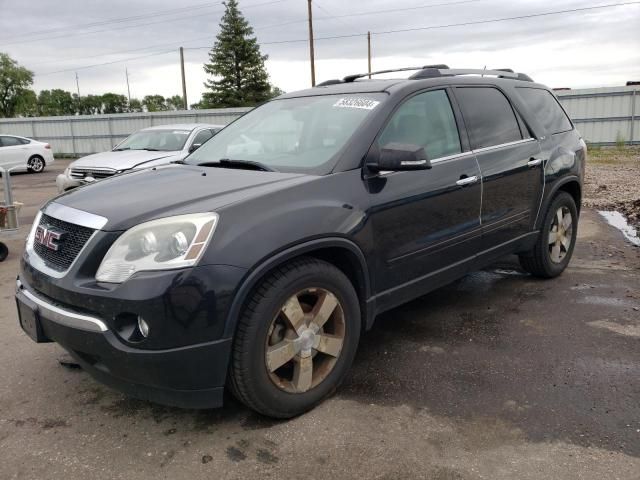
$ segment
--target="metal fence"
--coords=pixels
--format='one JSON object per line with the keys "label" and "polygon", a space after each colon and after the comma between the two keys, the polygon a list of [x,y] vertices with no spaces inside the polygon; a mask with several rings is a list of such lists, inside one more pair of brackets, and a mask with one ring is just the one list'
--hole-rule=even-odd
{"label": "metal fence", "polygon": [[640,86],[627,86],[625,87],[615,87],[558,91],[556,93],[561,102],[587,142],[595,145],[640,144],[640,123],[637,118],[640,113]]}
{"label": "metal fence", "polygon": [[[77,156],[108,150],[131,133],[146,127],[175,123],[198,123],[227,124],[250,109],[246,108],[235,108],[233,109],[219,109],[99,115],[0,119],[0,133],[19,135],[51,143],[55,153]],[[640,144],[640,123],[636,117],[640,112],[640,88],[631,86],[560,91],[555,92],[586,140],[593,145]]]}
{"label": "metal fence", "polygon": [[143,128],[160,125],[186,123],[204,123],[225,125],[245,113],[250,108],[235,108],[231,109],[220,109],[117,114],[95,115],[0,119],[0,133],[18,135],[50,143],[56,155],[66,155],[79,156],[109,150],[130,134]]}

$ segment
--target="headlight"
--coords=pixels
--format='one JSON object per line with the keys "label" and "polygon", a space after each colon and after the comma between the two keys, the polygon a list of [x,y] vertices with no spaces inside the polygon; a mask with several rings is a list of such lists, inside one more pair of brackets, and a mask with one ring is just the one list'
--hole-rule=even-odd
{"label": "headlight", "polygon": [[96,278],[99,282],[120,283],[125,281],[138,271],[165,270],[192,266],[197,263],[205,249],[214,231],[218,221],[218,215],[214,213],[201,213],[169,217],[144,223],[127,230],[110,248],[97,271]]}
{"label": "headlight", "polygon": [[71,167],[67,167],[64,171],[64,176],[66,177],[70,177]]}

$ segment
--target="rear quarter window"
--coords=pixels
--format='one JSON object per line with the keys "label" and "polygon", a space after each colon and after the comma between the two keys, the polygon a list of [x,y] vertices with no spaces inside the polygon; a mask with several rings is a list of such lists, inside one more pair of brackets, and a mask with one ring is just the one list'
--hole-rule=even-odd
{"label": "rear quarter window", "polygon": [[542,125],[548,134],[555,134],[571,130],[573,128],[571,123],[567,116],[552,93],[546,90],[538,88],[522,87],[517,88],[518,93],[529,109]]}

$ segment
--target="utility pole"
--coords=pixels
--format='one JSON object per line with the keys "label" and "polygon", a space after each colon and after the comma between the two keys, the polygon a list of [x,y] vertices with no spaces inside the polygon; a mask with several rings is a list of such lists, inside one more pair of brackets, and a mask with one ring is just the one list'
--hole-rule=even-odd
{"label": "utility pole", "polygon": [[315,74],[314,51],[313,24],[312,15],[312,0],[307,0],[308,4],[308,14],[309,36],[310,59],[311,69],[311,84],[313,88],[316,82],[315,81]]}
{"label": "utility pole", "polygon": [[131,101],[130,88],[128,73],[128,70],[126,66],[125,67],[125,73],[127,86],[128,96],[128,100],[129,106]]}
{"label": "utility pole", "polygon": [[185,75],[184,60],[184,51],[183,47],[180,47],[179,52],[180,50],[180,54],[181,74],[182,84],[183,102],[184,110],[188,110],[187,94],[186,85]]}
{"label": "utility pole", "polygon": [[75,72],[75,77],[76,81],[77,91],[78,98],[80,98],[79,80],[77,72]]}
{"label": "utility pole", "polygon": [[371,79],[371,74],[372,70],[371,65],[371,33],[372,32],[368,31],[367,36],[368,56],[368,74],[369,72],[368,78]]}

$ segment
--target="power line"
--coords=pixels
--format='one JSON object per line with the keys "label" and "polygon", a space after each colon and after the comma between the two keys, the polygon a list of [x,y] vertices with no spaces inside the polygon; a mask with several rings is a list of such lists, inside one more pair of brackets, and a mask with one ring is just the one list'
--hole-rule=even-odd
{"label": "power line", "polygon": [[[336,19],[349,26],[346,22],[342,21],[342,18],[381,14],[386,13],[392,13],[422,9],[443,6],[450,6],[469,3],[474,3],[485,0],[460,0],[460,1],[432,4],[428,4],[411,7],[407,7],[379,10],[369,11],[347,14],[333,15],[327,9],[322,7],[318,4],[314,3],[315,6],[329,16],[314,18],[314,20],[327,20]],[[264,26],[253,29],[255,30],[260,30],[307,22],[305,18],[304,20],[298,20]]]}
{"label": "power line", "polygon": [[170,53],[174,53],[174,50],[167,50],[169,51],[156,52],[145,55],[107,62],[96,64],[59,70],[35,75],[35,76],[40,77],[60,73],[72,71],[82,70],[96,67],[101,66],[124,62],[155,56],[162,55]]}
{"label": "power line", "polygon": [[64,62],[70,60],[80,60],[113,55],[123,54],[164,47],[173,46],[185,43],[189,43],[194,41],[198,41],[211,38],[211,34],[206,36],[198,37],[187,40],[174,41],[172,42],[148,46],[135,49],[130,49],[118,51],[114,51],[99,55],[93,55],[82,57],[68,57],[61,59],[50,60],[29,65],[29,68],[40,65]]}
{"label": "power line", "polygon": [[[459,23],[436,25],[420,27],[372,32],[371,33],[375,35],[381,35],[425,30],[440,29],[501,22],[506,21],[526,19],[570,13],[623,6],[627,6],[640,4],[640,1],[627,2],[577,8],[548,12],[484,20],[463,22]],[[314,40],[327,40],[348,38],[366,36],[368,33],[355,33],[353,34],[337,35],[333,36],[315,37]],[[261,42],[260,45],[271,45],[307,42],[309,39],[293,39],[268,42]],[[209,47],[193,47],[192,49],[211,48]]]}
{"label": "power line", "polygon": [[[387,13],[391,11],[400,11],[420,9],[433,7],[476,2],[484,0],[465,0],[445,3],[429,4],[412,7],[374,11],[343,15],[334,15],[325,8],[318,4],[316,0],[315,6],[331,17],[320,17],[319,20],[328,20],[332,18],[340,19],[342,17],[383,13]],[[184,40],[133,49],[130,49],[107,53],[99,56],[107,56],[135,52],[162,47],[180,45],[194,41],[209,38],[209,35],[188,40]],[[90,58],[96,58],[96,55],[82,57],[71,57],[40,62],[30,65],[35,66],[72,60],[80,60]],[[255,27],[254,31],[300,23],[308,21],[306,19]],[[277,2],[265,2],[267,3],[252,4],[248,6],[257,6],[272,3],[279,3]],[[346,22],[342,21],[345,25],[349,25]],[[87,33],[98,33],[96,32],[84,32]],[[192,18],[190,16],[183,18]],[[163,23],[163,21],[154,23]],[[188,50],[192,48],[184,48]],[[198,47],[195,49],[202,49]]]}
{"label": "power line", "polygon": [[[123,26],[116,28],[110,28],[99,30],[95,30],[87,32],[68,32],[64,34],[50,37],[44,37],[33,39],[24,40],[6,43],[2,45],[3,47],[9,45],[31,43],[46,40],[53,40],[61,38],[67,38],[71,36],[80,36],[113,31],[122,30],[139,27],[144,27],[164,23],[184,20],[202,16],[202,14],[190,15],[176,18],[172,18],[151,22]],[[246,5],[242,7],[244,9],[268,5],[277,3],[281,3],[288,0],[272,0],[264,2]],[[217,11],[209,13],[218,13]]]}
{"label": "power line", "polygon": [[187,7],[183,7],[160,11],[155,13],[138,15],[126,17],[112,18],[112,19],[78,25],[59,27],[46,30],[41,30],[15,34],[10,38],[38,35],[49,33],[53,33],[61,31],[66,31],[70,28],[81,29],[105,25],[113,23],[125,23],[125,22],[172,14],[185,10],[189,11],[217,6],[222,4],[222,2],[212,4],[209,2],[202,4],[197,4]]}
{"label": "power line", "polygon": [[450,6],[462,4],[475,3],[485,0],[461,0],[459,1],[421,5],[417,6],[387,9],[374,11],[368,11],[353,13],[336,15],[328,14],[333,18],[338,19],[352,17],[371,15],[387,13],[391,13],[431,8],[442,6]]}
{"label": "power line", "polygon": [[[587,7],[583,7],[547,12],[494,19],[464,22],[451,24],[434,25],[421,27],[371,32],[374,35],[382,35],[415,31],[451,28],[465,26],[494,23],[506,21],[526,19],[569,13],[640,4],[640,1],[633,1]],[[90,68],[117,63],[129,61],[174,52],[170,50],[140,56],[80,67],[65,69],[36,75],[39,76],[44,76],[53,74]],[[349,38],[365,36],[368,33],[354,33],[349,34],[319,37],[314,38],[315,41],[322,40],[328,40]],[[273,45],[308,42],[308,38],[302,39],[295,39],[267,42],[261,42],[260,45]],[[192,50],[211,49],[210,45],[205,47],[185,47],[185,50]]]}

